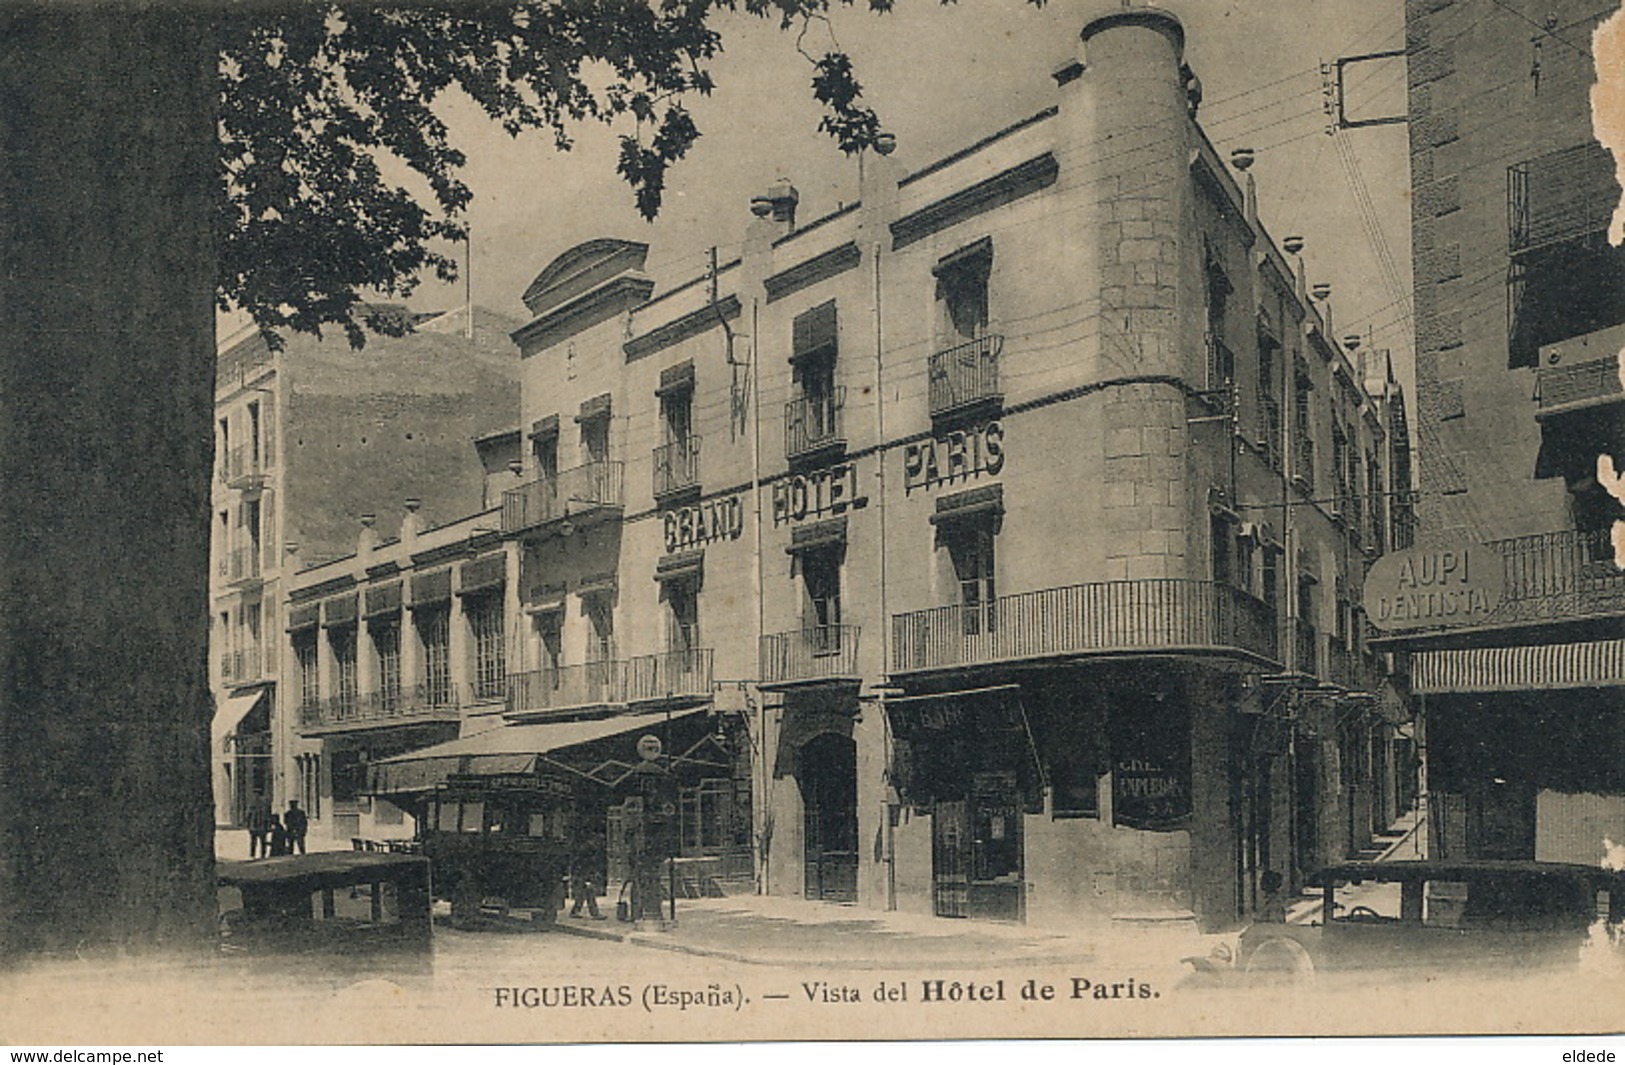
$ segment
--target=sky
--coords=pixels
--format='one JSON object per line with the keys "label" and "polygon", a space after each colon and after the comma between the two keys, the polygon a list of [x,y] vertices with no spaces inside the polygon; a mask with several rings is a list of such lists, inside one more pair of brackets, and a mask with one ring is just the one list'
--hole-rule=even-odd
{"label": "sky", "polygon": [[[556,255],[585,240],[608,235],[650,243],[649,271],[661,288],[700,273],[714,244],[725,262],[743,239],[750,196],[783,175],[800,190],[800,218],[813,219],[857,197],[857,164],[816,128],[821,114],[809,88],[812,67],[796,50],[796,34],[739,14],[718,21],[726,51],[712,66],[719,88],[690,105],[703,137],[669,175],[665,205],[655,224],[643,222],[615,168],[617,128],[580,127],[573,151],[559,153],[546,133],[512,139],[465,101],[451,101],[443,112],[469,160],[465,175],[474,192],[471,284],[475,303],[528,318],[519,298],[528,282]],[[1408,150],[1404,125],[1374,126],[1326,136],[1320,62],[1404,47],[1403,0],[1167,0],[1186,28],[1186,58],[1203,82],[1202,124],[1223,155],[1241,146],[1256,149],[1261,217],[1275,239],[1301,234],[1310,282],[1329,282],[1336,335],[1372,330],[1373,346],[1391,348],[1407,388],[1411,383],[1410,263]],[[813,54],[838,46],[851,54],[867,100],[898,139],[897,159],[914,170],[1056,102],[1052,72],[1079,51],[1078,33],[1091,15],[1118,6],[1118,0],[1049,0],[1041,9],[1024,0],[897,0],[894,12],[877,16],[861,1],[808,28],[802,47]],[[1401,114],[1406,103],[1403,59],[1350,68],[1349,108],[1358,115]],[[420,311],[449,307],[464,299],[458,286],[425,285],[411,303]]]}

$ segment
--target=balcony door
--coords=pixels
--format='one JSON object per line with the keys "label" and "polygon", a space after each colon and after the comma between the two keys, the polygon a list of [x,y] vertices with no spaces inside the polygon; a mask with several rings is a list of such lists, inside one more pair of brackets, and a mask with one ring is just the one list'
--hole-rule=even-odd
{"label": "balcony door", "polygon": [[813,900],[850,903],[857,900],[858,845],[856,743],[849,737],[825,732],[810,740],[801,750],[799,780],[804,808],[805,878],[805,897]]}

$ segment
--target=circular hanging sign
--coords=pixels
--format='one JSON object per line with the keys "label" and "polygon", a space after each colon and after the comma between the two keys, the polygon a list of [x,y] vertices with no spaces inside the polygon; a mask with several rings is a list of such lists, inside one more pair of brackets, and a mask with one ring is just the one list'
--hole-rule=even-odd
{"label": "circular hanging sign", "polygon": [[646,734],[637,741],[636,749],[639,756],[645,761],[653,761],[660,757],[664,747],[659,737],[652,734]]}

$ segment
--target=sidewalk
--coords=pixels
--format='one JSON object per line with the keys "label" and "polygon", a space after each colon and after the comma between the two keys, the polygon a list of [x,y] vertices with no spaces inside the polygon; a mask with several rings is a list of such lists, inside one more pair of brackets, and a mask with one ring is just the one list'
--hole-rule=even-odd
{"label": "sidewalk", "polygon": [[793,899],[755,895],[678,900],[677,925],[667,930],[638,930],[620,922],[573,919],[561,913],[553,931],[741,962],[788,967],[837,966],[847,969],[985,968],[990,962],[1003,966],[1051,965],[1086,962],[1095,959],[1094,941],[1080,936],[992,922],[948,919]]}

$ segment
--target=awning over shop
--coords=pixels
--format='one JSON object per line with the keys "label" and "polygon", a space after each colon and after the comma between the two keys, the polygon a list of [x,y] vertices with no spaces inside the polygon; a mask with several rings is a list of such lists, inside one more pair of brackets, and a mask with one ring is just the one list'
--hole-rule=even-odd
{"label": "awning over shop", "polygon": [[265,696],[265,689],[260,689],[249,694],[227,697],[217,708],[211,723],[211,739],[214,750],[223,752],[226,739],[245,717],[257,707]]}
{"label": "awning over shop", "polygon": [[1625,685],[1625,639],[1581,643],[1427,651],[1415,653],[1412,668],[1413,691],[1420,693],[1463,693],[1614,686]]}
{"label": "awning over shop", "polygon": [[[668,727],[709,713],[702,708],[669,716],[661,711],[593,719],[504,726],[411,752],[373,762],[369,768],[369,793],[376,795],[410,794],[430,791],[453,775],[527,774],[554,767],[573,775],[612,785],[619,774],[602,772],[604,764],[579,765],[565,755],[570,749],[633,734],[651,733],[664,739]],[[629,766],[634,755],[628,749],[625,761],[613,760],[616,766]],[[683,747],[674,741],[668,755],[683,755]]]}

